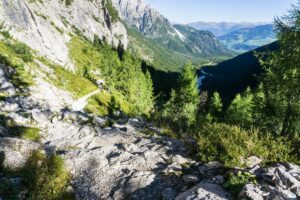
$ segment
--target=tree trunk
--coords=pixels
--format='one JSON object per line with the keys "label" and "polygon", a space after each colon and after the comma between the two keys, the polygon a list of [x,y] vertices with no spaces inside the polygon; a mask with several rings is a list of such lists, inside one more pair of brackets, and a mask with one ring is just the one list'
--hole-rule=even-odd
{"label": "tree trunk", "polygon": [[289,133],[290,122],[291,112],[291,102],[289,102],[285,112],[285,115],[282,127],[281,135],[283,136],[287,136]]}

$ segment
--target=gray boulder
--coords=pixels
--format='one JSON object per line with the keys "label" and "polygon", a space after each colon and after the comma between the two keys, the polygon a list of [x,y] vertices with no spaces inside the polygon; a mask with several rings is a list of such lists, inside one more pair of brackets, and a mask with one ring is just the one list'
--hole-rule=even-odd
{"label": "gray boulder", "polygon": [[23,167],[33,151],[39,149],[40,145],[34,142],[23,140],[11,138],[5,138],[0,138],[0,152],[2,155],[2,167],[7,168],[13,170],[18,169]]}
{"label": "gray boulder", "polygon": [[239,199],[244,200],[244,199],[251,200],[264,200],[264,196],[266,196],[269,194],[267,193],[262,191],[259,187],[252,184],[248,184],[244,186],[242,191],[241,191],[239,195]]}
{"label": "gray boulder", "polygon": [[191,199],[198,200],[224,200],[231,199],[230,194],[227,192],[220,186],[216,184],[201,182],[201,183],[188,190],[184,192],[179,194],[175,199],[176,200],[187,200]]}

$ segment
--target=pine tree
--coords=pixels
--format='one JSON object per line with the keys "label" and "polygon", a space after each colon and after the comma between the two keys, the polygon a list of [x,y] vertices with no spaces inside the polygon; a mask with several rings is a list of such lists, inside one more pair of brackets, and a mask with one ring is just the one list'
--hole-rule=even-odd
{"label": "pine tree", "polygon": [[171,127],[180,133],[187,131],[195,122],[198,109],[199,101],[199,92],[197,86],[197,77],[195,73],[195,67],[191,63],[187,63],[184,68],[180,76],[179,81],[179,87],[177,91],[172,90],[170,100],[166,104],[163,111],[163,115],[171,125]]}
{"label": "pine tree", "polygon": [[300,55],[300,6],[294,6],[288,15],[281,18],[277,18],[275,21],[277,36],[280,47],[278,51],[261,55],[259,60],[264,67],[266,72],[262,79],[265,87],[266,103],[266,108],[265,112],[271,117],[268,124],[272,124],[271,127],[276,127],[277,131],[284,135],[288,135],[300,132]]}
{"label": "pine tree", "polygon": [[218,121],[219,118],[220,120],[222,110],[223,108],[222,100],[218,92],[215,92],[212,97],[209,103],[209,105],[207,117],[206,117],[209,122],[214,122]]}
{"label": "pine tree", "polygon": [[226,112],[225,118],[225,122],[226,121],[232,124],[236,124],[244,126],[251,126],[253,123],[253,111],[254,107],[253,96],[249,87],[243,95],[239,94],[237,95],[228,108]]}

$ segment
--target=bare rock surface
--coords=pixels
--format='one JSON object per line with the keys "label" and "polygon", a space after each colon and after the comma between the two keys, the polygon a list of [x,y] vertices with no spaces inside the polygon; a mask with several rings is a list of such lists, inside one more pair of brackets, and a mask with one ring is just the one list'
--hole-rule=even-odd
{"label": "bare rock surface", "polygon": [[92,40],[96,34],[101,39],[105,37],[108,42],[116,46],[121,42],[126,49],[127,45],[127,32],[123,24],[119,21],[112,21],[106,14],[108,11],[103,5],[101,0],[90,1],[88,0],[81,0],[71,1],[71,5],[67,5],[64,1],[59,0],[43,1],[36,1],[20,0],[16,1],[4,0],[0,0],[0,23],[4,22],[6,29],[17,39],[25,43],[32,48],[36,50],[42,55],[62,65],[72,66],[68,53],[68,44],[71,38],[69,32],[74,34],[78,31],[87,38]]}
{"label": "bare rock surface", "polygon": [[220,186],[216,184],[201,182],[201,183],[197,185],[189,190],[178,195],[175,199],[176,200],[182,200],[195,199],[202,200],[200,199],[211,200],[224,200],[231,199],[230,194],[227,192]]}
{"label": "bare rock surface", "polygon": [[0,137],[0,147],[2,166],[3,167],[7,168],[12,170],[17,169],[24,167],[25,164],[30,155],[31,155],[32,151],[36,150],[40,148],[40,145],[34,142],[23,140],[5,137]]}

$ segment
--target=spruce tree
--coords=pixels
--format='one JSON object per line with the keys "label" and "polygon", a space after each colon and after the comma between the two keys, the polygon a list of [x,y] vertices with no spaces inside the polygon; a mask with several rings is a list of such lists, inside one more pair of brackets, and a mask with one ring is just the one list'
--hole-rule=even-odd
{"label": "spruce tree", "polygon": [[289,14],[281,18],[277,18],[275,21],[275,27],[280,48],[278,51],[261,55],[260,58],[260,62],[264,67],[266,72],[263,77],[263,82],[265,87],[266,103],[266,109],[265,111],[270,117],[269,121],[270,127],[276,127],[276,130],[283,135],[288,135],[300,132],[300,55],[300,6],[294,6],[291,10]]}
{"label": "spruce tree", "polygon": [[195,71],[195,67],[191,63],[187,63],[183,69],[179,79],[179,87],[175,92],[174,89],[171,93],[171,97],[164,107],[163,115],[171,125],[171,127],[175,129],[179,133],[186,132],[195,122],[199,104],[200,100],[199,99],[199,92],[197,86],[197,77]]}
{"label": "spruce tree", "polygon": [[210,122],[216,122],[220,119],[222,110],[223,108],[222,100],[218,92],[215,92],[211,98],[210,102],[209,103],[208,113],[206,119]]}
{"label": "spruce tree", "polygon": [[225,121],[229,122],[231,124],[235,124],[243,126],[251,126],[253,123],[253,114],[254,104],[253,95],[251,92],[250,88],[248,88],[243,95],[239,94],[237,95],[228,108],[226,112],[225,119]]}

